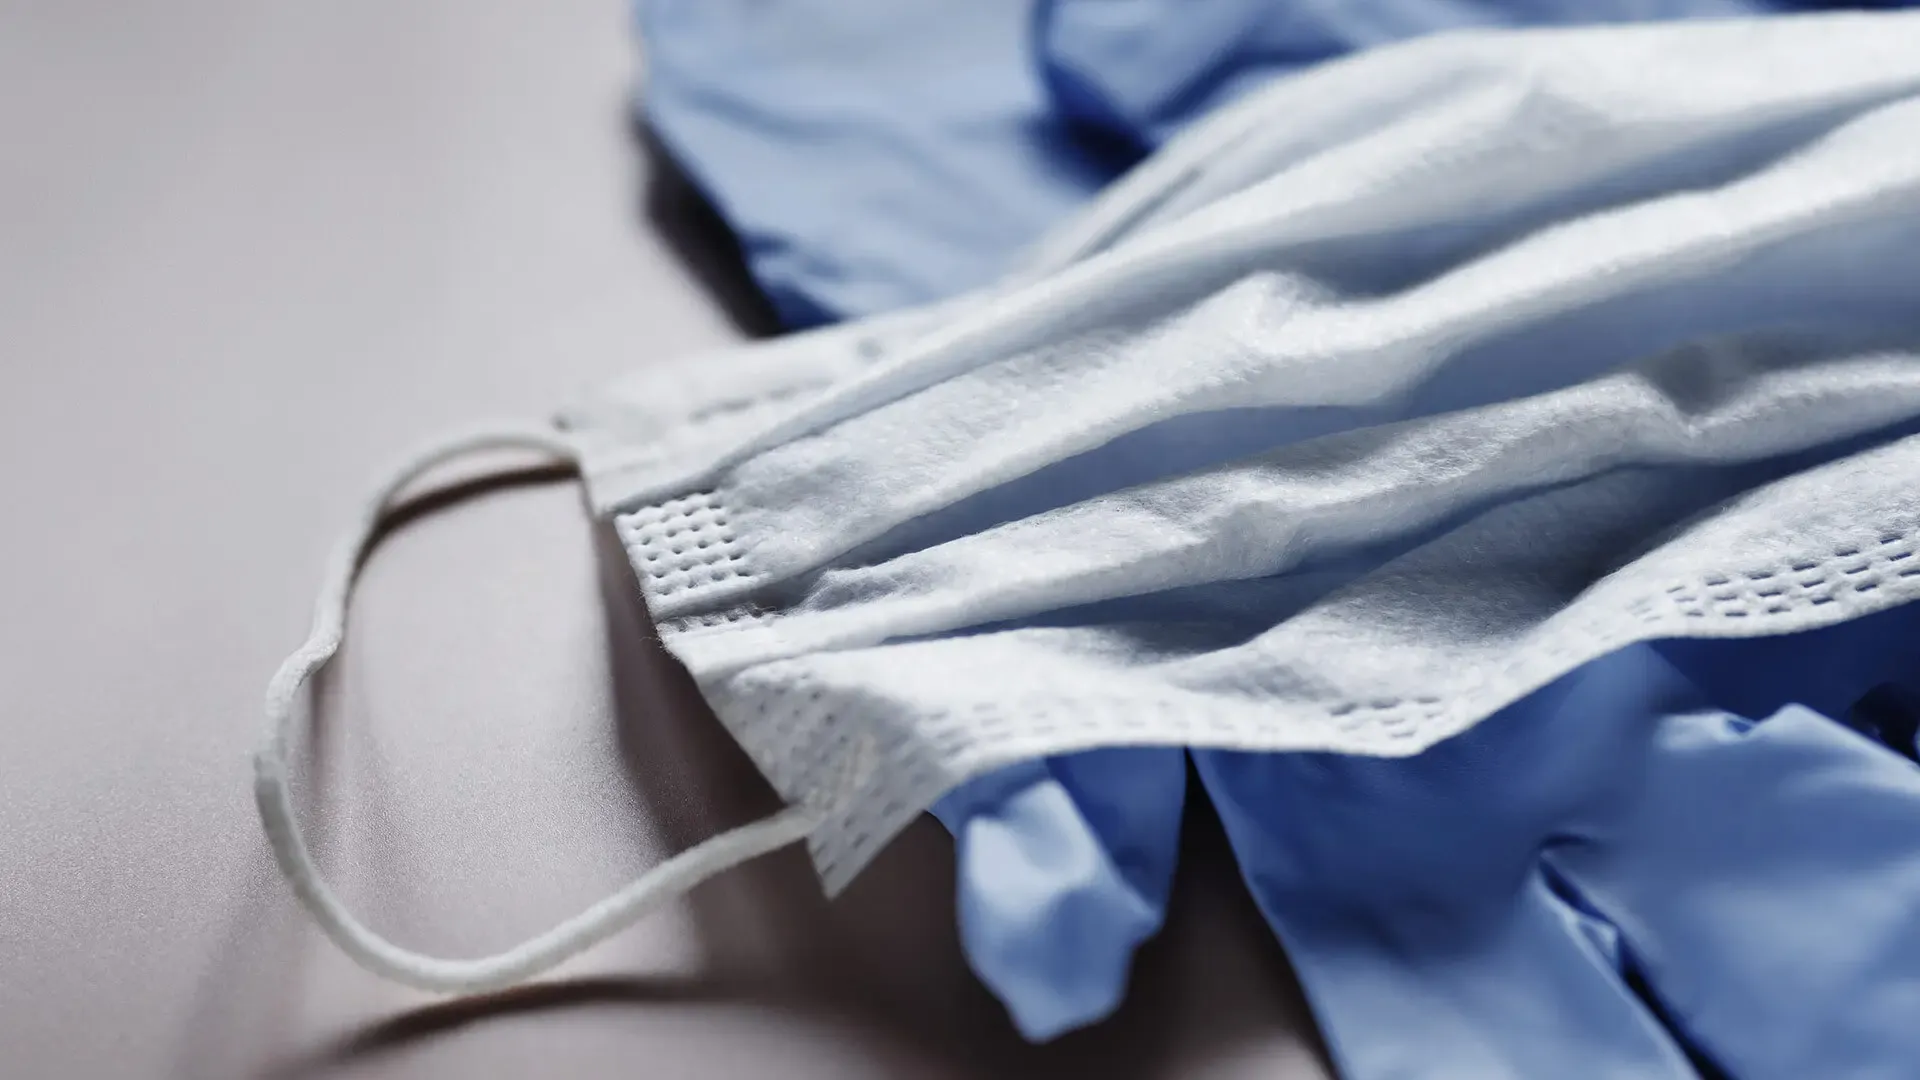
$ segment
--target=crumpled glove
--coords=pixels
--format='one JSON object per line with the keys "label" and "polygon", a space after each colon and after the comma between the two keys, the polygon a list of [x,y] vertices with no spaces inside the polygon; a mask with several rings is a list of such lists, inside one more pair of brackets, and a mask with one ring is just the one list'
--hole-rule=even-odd
{"label": "crumpled glove", "polygon": [[1720,709],[1655,647],[1641,645],[1589,665],[1461,736],[1408,760],[1317,755],[1196,754],[1256,900],[1290,953],[1343,1075],[1360,1080],[1406,1077],[1697,1077],[1693,1055],[1740,1080],[1819,1076],[1908,1077],[1920,1058],[1920,874],[1920,769],[1805,706],[1788,705],[1759,722]]}
{"label": "crumpled glove", "polygon": [[[1630,648],[1582,668],[1455,739],[1412,759],[1208,752],[1194,755],[1257,899],[1291,956],[1346,1077],[1595,1075],[1693,1077],[1702,1059],[1743,1080],[1808,1075],[1907,1076],[1920,1050],[1910,1015],[1920,988],[1920,771],[1861,732],[1911,756],[1920,700],[1920,611],[1911,606],[1814,633],[1742,642],[1675,642]],[[1122,750],[1103,768],[1097,754],[1021,766],[955,792],[940,811],[961,847],[962,933],[971,961],[1029,1036],[1041,1039],[1106,1015],[1123,995],[1128,957],[1160,921],[1176,855],[1181,767],[1178,751]]]}

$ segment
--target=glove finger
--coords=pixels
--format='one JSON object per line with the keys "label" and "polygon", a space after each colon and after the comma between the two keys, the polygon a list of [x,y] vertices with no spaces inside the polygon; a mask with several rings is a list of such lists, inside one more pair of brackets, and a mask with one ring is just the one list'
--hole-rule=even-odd
{"label": "glove finger", "polygon": [[976,975],[1003,1002],[1017,1028],[1030,1040],[1043,1041],[1108,1016],[1123,999],[1133,952],[1162,925],[1177,856],[1186,767],[1184,753],[1176,748],[1121,748],[1011,766],[955,790],[933,808],[956,840],[959,926],[963,949]]}

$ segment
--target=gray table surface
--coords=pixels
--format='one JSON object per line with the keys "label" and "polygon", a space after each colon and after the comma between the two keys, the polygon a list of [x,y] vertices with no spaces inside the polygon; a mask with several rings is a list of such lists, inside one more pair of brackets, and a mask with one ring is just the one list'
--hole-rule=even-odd
{"label": "gray table surface", "polygon": [[[1169,929],[1140,959],[1129,1004],[1111,1021],[1041,1048],[1023,1044],[967,972],[955,941],[950,844],[930,821],[912,828],[841,900],[825,902],[793,850],[724,876],[533,989],[453,1004],[387,985],[347,962],[306,922],[270,863],[250,800],[248,762],[266,676],[302,634],[322,555],[379,466],[415,440],[480,417],[539,417],[584,385],[739,335],[645,214],[649,166],[624,121],[635,61],[622,2],[0,1],[0,681],[0,1076],[17,1077],[1051,1076],[1308,1078],[1326,1075],[1285,960],[1243,894],[1211,820],[1195,818]],[[774,799],[653,642],[625,569],[587,522],[572,484],[510,483],[420,517],[391,535],[364,572],[347,652],[320,694],[301,795],[323,865],[373,924],[408,944],[457,956],[498,948],[571,912],[698,837],[768,811]]]}

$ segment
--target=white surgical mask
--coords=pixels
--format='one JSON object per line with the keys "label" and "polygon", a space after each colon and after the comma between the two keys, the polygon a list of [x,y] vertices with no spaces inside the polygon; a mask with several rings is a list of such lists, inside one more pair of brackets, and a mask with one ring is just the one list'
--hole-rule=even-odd
{"label": "white surgical mask", "polygon": [[[1768,635],[1830,624],[1920,597],[1920,70],[1920,16],[1898,15],[1452,36],[1389,49],[1289,81],[1206,122],[1112,191],[999,288],[920,311],[750,347],[692,369],[642,372],[564,413],[559,427],[457,438],[416,456],[384,487],[332,562],[311,637],[274,678],[255,791],[280,865],[329,935],[367,966],[420,987],[470,991],[522,980],[602,938],[715,871],[805,838],[828,891],[843,887],[898,830],[954,785],[1017,760],[1123,744],[1409,755],[1458,732],[1589,659],[1651,637]],[[399,950],[356,923],[320,881],[295,825],[286,786],[289,716],[302,683],[338,647],[354,564],[399,487],[448,456],[495,445],[532,446],[579,462],[593,507],[619,534],[665,641],[790,809],[677,856],[601,906],[498,958],[444,962]]]}

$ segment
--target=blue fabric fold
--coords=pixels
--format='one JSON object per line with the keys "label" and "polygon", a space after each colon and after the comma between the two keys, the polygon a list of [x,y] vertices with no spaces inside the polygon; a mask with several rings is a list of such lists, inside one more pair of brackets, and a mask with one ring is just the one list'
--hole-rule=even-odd
{"label": "blue fabric fold", "polygon": [[1056,106],[1068,118],[1094,127],[1142,151],[1156,148],[1195,120],[1275,78],[1351,52],[1447,30],[1510,26],[1554,26],[1741,16],[1788,10],[1793,5],[1752,0],[1394,0],[1385,4],[1327,0],[1040,0],[1036,20],[1036,56]]}
{"label": "blue fabric fold", "polygon": [[1048,99],[1028,54],[1029,4],[1007,0],[641,0],[636,9],[645,58],[644,108],[655,134],[734,231],[753,276],[788,328],[800,328],[937,299],[993,279],[1014,253],[1075,209],[1134,160],[1075,135]]}

